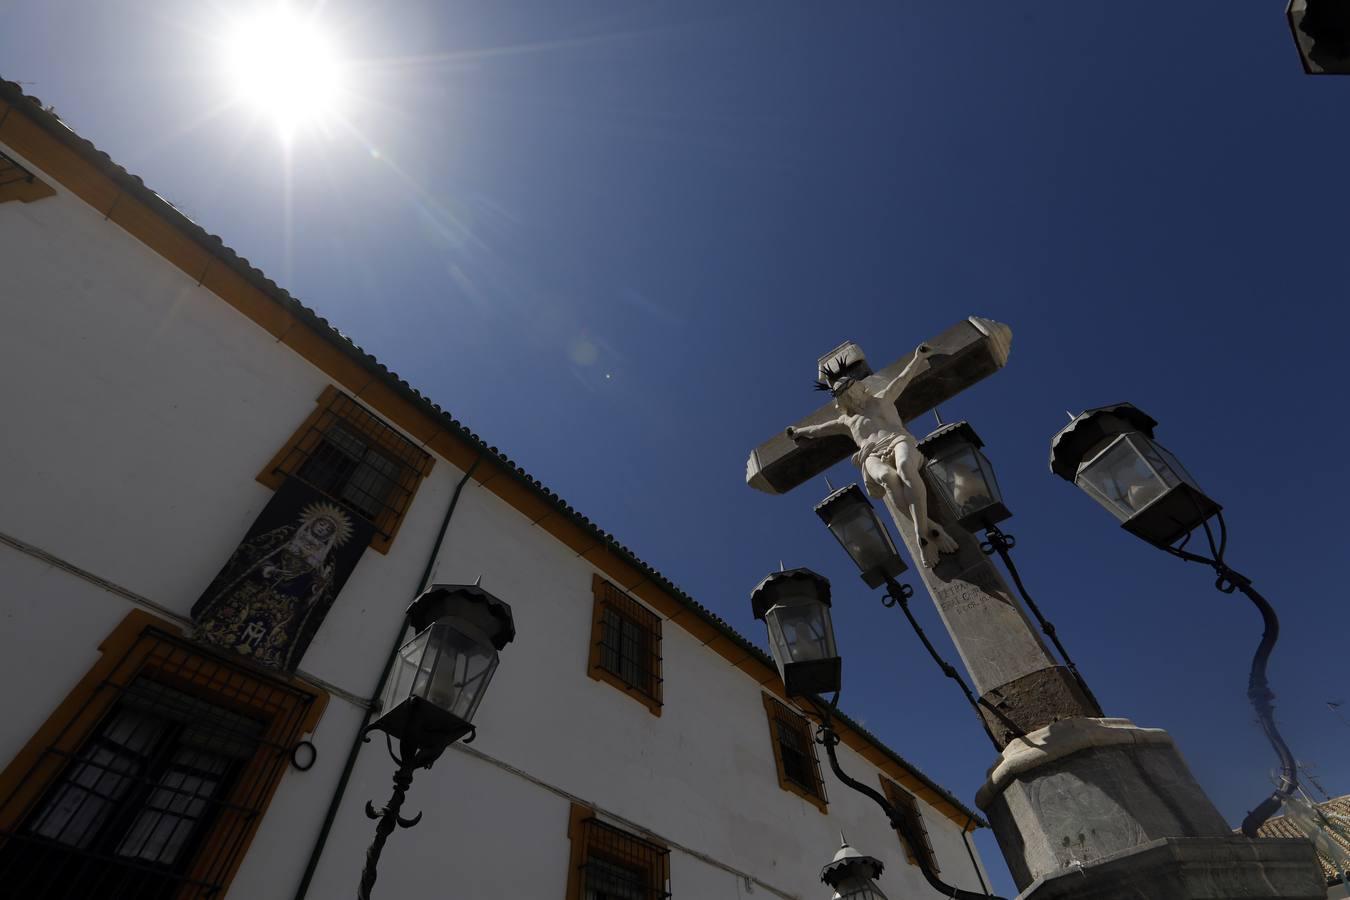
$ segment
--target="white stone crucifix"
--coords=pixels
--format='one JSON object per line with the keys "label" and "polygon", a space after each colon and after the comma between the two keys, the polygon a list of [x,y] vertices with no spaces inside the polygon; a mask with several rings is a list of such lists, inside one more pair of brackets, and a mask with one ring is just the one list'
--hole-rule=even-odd
{"label": "white stone crucifix", "polygon": [[[920,453],[905,424],[1003,367],[1008,357],[1011,330],[998,323],[970,317],[874,375],[857,345],[847,343],[821,358],[817,374],[836,399],[752,450],[746,476],[751,487],[773,494],[786,493],[852,454],[874,496],[879,490],[979,696],[979,709],[1001,754],[975,800],[988,817],[1022,897],[1170,898],[1256,896],[1287,900],[1311,900],[1325,896],[1325,885],[1311,845],[1236,837],[1189,771],[1165,731],[1138,728],[1125,719],[1107,718],[1071,672],[1054,658],[976,538],[958,524],[956,511],[929,488]],[[1222,872],[1225,886],[1215,887],[1215,871]]]}
{"label": "white stone crucifix", "polygon": [[931,492],[922,470],[924,460],[906,424],[1002,368],[1008,359],[1012,330],[1000,323],[972,316],[919,346],[917,350],[873,374],[857,344],[846,343],[820,358],[817,373],[835,399],[752,450],[747,468],[747,484],[770,494],[786,493],[851,455],[872,495],[882,497],[924,583],[928,589],[983,702],[981,710],[1001,746],[1006,740],[1059,719],[1100,713],[1082,693],[1070,673],[1054,659],[975,537],[958,526],[955,514]]}
{"label": "white stone crucifix", "polygon": [[[849,341],[819,359],[818,376],[829,385],[843,375],[873,397],[882,397],[894,411],[876,409],[890,430],[904,430],[904,423],[922,415],[1006,365],[1010,348],[1011,330],[1001,323],[972,316],[921,345],[931,352],[903,357],[874,375],[859,347]],[[786,493],[860,449],[848,430],[821,430],[816,427],[840,418],[840,411],[833,402],[813,412],[780,435],[767,440],[752,451],[747,464],[747,485],[770,494]],[[798,445],[788,433],[816,436]],[[827,376],[826,369],[834,373],[834,379]]]}
{"label": "white stone crucifix", "polygon": [[894,405],[918,373],[931,366],[932,349],[922,343],[897,375],[869,389],[870,378],[855,378],[847,372],[861,352],[853,352],[857,345],[845,344],[836,351],[838,355],[819,364],[817,388],[831,392],[840,415],[815,425],[788,426],[784,433],[796,444],[834,434],[850,436],[857,448],[851,459],[861,472],[868,495],[886,500],[889,506],[909,518],[922,565],[932,567],[940,553],[954,553],[959,547],[941,525],[929,518],[927,490],[921,474],[924,458]]}

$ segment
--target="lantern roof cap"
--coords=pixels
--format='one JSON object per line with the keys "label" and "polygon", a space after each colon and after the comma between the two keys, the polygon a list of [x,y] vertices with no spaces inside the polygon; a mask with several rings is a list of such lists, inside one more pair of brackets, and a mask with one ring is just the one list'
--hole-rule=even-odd
{"label": "lantern roof cap", "polygon": [[884,865],[879,859],[863,853],[851,846],[841,834],[841,846],[830,863],[823,867],[820,875],[821,881],[833,887],[854,866],[870,868],[870,873],[865,876],[873,881],[884,872]]}
{"label": "lantern roof cap", "polygon": [[458,599],[480,607],[497,627],[488,635],[494,646],[499,652],[515,638],[515,626],[510,606],[477,584],[437,584],[430,587],[416,598],[408,608],[407,613],[416,631],[421,631],[449,612],[448,603],[451,599]]}
{"label": "lantern roof cap", "polygon": [[865,504],[871,504],[857,483],[852,483],[834,490],[813,508],[816,513],[824,518],[824,511],[849,495],[856,495],[857,499]]}
{"label": "lantern roof cap", "polygon": [[1127,401],[1087,410],[1075,417],[1052,438],[1049,464],[1052,472],[1071,482],[1076,478],[1078,466],[1089,451],[1108,437],[1130,430],[1139,431],[1152,440],[1157,421]]}
{"label": "lantern roof cap", "polygon": [[927,456],[934,452],[951,445],[961,443],[967,443],[979,448],[984,446],[983,442],[966,420],[942,425],[921,440],[917,442],[917,448]]}
{"label": "lantern roof cap", "polygon": [[830,582],[823,576],[807,568],[802,567],[772,573],[757,584],[750,594],[755,618],[763,619],[768,610],[773,606],[773,599],[778,586],[788,581],[807,581],[815,584],[819,601],[830,607]]}

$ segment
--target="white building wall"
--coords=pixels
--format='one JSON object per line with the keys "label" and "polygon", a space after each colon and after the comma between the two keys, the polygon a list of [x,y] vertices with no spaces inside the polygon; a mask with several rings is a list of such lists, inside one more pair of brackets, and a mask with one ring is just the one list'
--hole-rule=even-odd
{"label": "white building wall", "polygon": [[[59,195],[36,203],[0,203],[0,378],[6,426],[0,430],[0,533],[28,546],[0,543],[0,761],[3,767],[97,659],[97,646],[141,596],[183,619],[273,493],[254,478],[310,412],[329,379],[317,369],[49,178]],[[390,896],[561,897],[567,873],[569,797],[645,827],[670,844],[675,897],[824,896],[817,875],[844,830],[855,845],[887,862],[883,885],[896,898],[929,891],[875,806],[827,775],[829,815],[779,788],[759,685],[672,622],[663,627],[664,705],[661,716],[586,673],[592,604],[592,566],[484,488],[469,483],[436,562],[435,581],[482,581],[514,609],[518,630],[478,716],[480,736],[469,749],[455,748],[415,779],[405,812],[426,811],[422,826],[394,834],[385,851],[378,890]],[[424,482],[388,555],[367,550],[304,658],[301,670],[357,698],[370,696],[461,472],[440,459]],[[309,772],[288,771],[229,893],[230,898],[291,898],[361,717],[361,709],[339,692],[313,734],[319,761]],[[373,829],[362,807],[387,800],[393,767],[379,742],[364,746],[308,896],[325,898],[352,892]],[[957,825],[921,803],[944,878],[969,889],[979,888]],[[870,786],[877,783],[876,768],[840,746],[843,767]],[[0,144],[0,150],[42,175],[37,168]],[[35,555],[39,550],[69,565],[63,568]]]}

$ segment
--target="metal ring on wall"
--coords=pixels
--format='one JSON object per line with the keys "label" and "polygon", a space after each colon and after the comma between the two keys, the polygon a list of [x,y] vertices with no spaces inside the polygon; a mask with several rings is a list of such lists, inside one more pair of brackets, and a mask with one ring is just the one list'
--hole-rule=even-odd
{"label": "metal ring on wall", "polygon": [[[317,748],[311,741],[305,740],[301,740],[294,745],[290,754],[290,761],[292,766],[299,771],[308,771],[314,765],[317,760]],[[307,762],[302,765],[299,761],[300,753],[301,749],[306,747],[309,749],[309,757]]]}

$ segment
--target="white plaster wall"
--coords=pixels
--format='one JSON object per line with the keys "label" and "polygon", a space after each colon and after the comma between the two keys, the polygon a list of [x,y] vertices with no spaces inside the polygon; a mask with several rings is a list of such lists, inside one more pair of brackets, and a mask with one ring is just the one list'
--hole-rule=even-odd
{"label": "white plaster wall", "polygon": [[[778,788],[768,727],[756,683],[671,622],[663,627],[664,707],[661,716],[585,673],[592,603],[590,565],[476,483],[467,487],[436,565],[435,581],[482,581],[514,608],[518,631],[479,715],[476,750],[527,773],[533,781],[455,749],[415,780],[406,811],[426,810],[422,826],[393,835],[381,866],[380,893],[496,898],[561,896],[566,877],[568,794],[636,822],[677,846],[670,863],[675,896],[735,898],[751,894],[740,877],[698,858],[701,853],[797,897],[821,896],[818,869],[836,848],[838,832],[888,864],[883,884],[893,897],[929,891],[877,809],[827,775],[829,815]],[[0,440],[0,530],[184,616],[272,494],[254,477],[310,411],[327,380],[321,372],[55,183],[59,196],[28,204],[0,203],[0,389],[6,421]],[[0,544],[0,766],[8,760],[97,658],[96,646],[132,604],[89,581]],[[423,484],[388,557],[367,551],[304,658],[302,669],[358,696],[369,696],[422,570],[459,472],[441,459]],[[310,772],[289,771],[229,892],[231,898],[291,898],[362,713],[336,695],[313,737],[320,759]],[[309,895],[316,898],[351,893],[374,827],[362,811],[366,799],[385,802],[393,768],[379,743],[364,747]],[[945,878],[964,887],[978,887],[957,826],[925,806],[925,817]],[[875,786],[876,769],[841,746],[844,768]]]}

